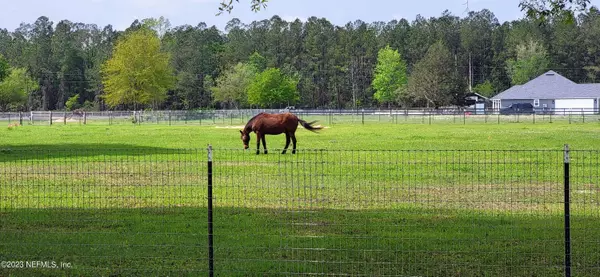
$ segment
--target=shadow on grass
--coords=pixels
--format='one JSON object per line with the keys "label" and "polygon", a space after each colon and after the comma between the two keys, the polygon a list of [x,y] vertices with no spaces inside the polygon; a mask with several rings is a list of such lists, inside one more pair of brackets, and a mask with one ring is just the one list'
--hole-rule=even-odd
{"label": "shadow on grass", "polygon": [[[563,276],[563,245],[562,218],[547,216],[485,216],[481,214],[419,208],[369,211],[268,209],[255,209],[215,207],[214,218],[215,268],[217,276],[283,276],[309,274],[318,275],[371,276]],[[0,268],[0,276],[59,276],[70,275],[93,276],[205,276],[208,270],[207,210],[203,208],[188,208],[167,207],[139,209],[13,209],[0,212],[0,261],[49,261],[61,265],[68,263],[69,268]],[[588,240],[600,236],[600,221],[591,219],[573,218],[573,273],[577,276],[599,276],[600,243]]]}
{"label": "shadow on grass", "polygon": [[60,159],[109,156],[134,156],[153,155],[162,154],[164,155],[189,154],[197,153],[203,149],[189,150],[183,149],[142,146],[126,144],[107,144],[91,143],[87,144],[81,143],[65,143],[61,144],[46,144],[24,145],[0,145],[0,162],[8,162],[22,160]]}

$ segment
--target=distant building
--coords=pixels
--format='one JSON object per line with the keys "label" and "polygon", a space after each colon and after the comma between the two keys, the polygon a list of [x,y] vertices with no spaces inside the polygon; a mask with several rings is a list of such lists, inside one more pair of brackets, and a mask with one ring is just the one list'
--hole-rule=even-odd
{"label": "distant building", "polygon": [[477,114],[485,114],[485,109],[490,106],[490,99],[480,94],[474,92],[470,92],[465,96],[465,100],[467,105],[469,109],[475,110],[476,115]]}
{"label": "distant building", "polygon": [[558,114],[562,114],[571,112],[584,113],[598,113],[600,96],[600,84],[578,84],[568,79],[553,71],[548,71],[540,76],[522,85],[516,85],[491,98],[493,109],[498,110],[506,108],[515,103],[531,103],[537,111],[549,111]]}

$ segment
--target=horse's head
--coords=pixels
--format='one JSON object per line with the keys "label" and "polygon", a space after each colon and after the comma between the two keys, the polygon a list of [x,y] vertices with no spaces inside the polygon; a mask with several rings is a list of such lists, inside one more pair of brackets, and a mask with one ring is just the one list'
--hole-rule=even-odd
{"label": "horse's head", "polygon": [[248,149],[249,148],[250,136],[247,132],[246,134],[243,130],[240,130],[241,135],[241,139],[244,145],[244,149]]}

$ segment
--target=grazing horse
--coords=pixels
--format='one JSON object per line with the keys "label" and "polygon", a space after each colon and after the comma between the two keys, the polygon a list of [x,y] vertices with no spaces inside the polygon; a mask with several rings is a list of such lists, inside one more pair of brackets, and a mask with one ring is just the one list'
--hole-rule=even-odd
{"label": "grazing horse", "polygon": [[296,154],[296,141],[295,132],[299,123],[308,130],[315,132],[323,128],[311,126],[317,121],[307,122],[299,118],[295,115],[291,113],[275,114],[271,114],[262,112],[256,115],[248,121],[243,130],[240,130],[242,140],[244,145],[244,149],[249,149],[250,133],[252,132],[256,133],[257,139],[257,149],[256,154],[260,154],[260,143],[262,139],[264,153],[267,154],[265,135],[278,135],[284,133],[286,136],[286,144],[282,154],[285,154],[290,143],[290,139],[293,143],[293,149],[292,153]]}

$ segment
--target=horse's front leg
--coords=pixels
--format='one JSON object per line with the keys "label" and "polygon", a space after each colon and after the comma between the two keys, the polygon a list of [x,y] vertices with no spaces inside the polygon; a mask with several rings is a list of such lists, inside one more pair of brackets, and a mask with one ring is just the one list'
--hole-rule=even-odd
{"label": "horse's front leg", "polygon": [[264,154],[268,154],[267,148],[266,146],[266,142],[265,137],[266,137],[263,133],[262,138],[262,142],[264,150]]}
{"label": "horse's front leg", "polygon": [[256,134],[257,138],[257,146],[256,155],[259,155],[260,153],[260,149],[261,137],[262,137],[260,133],[257,132]]}

